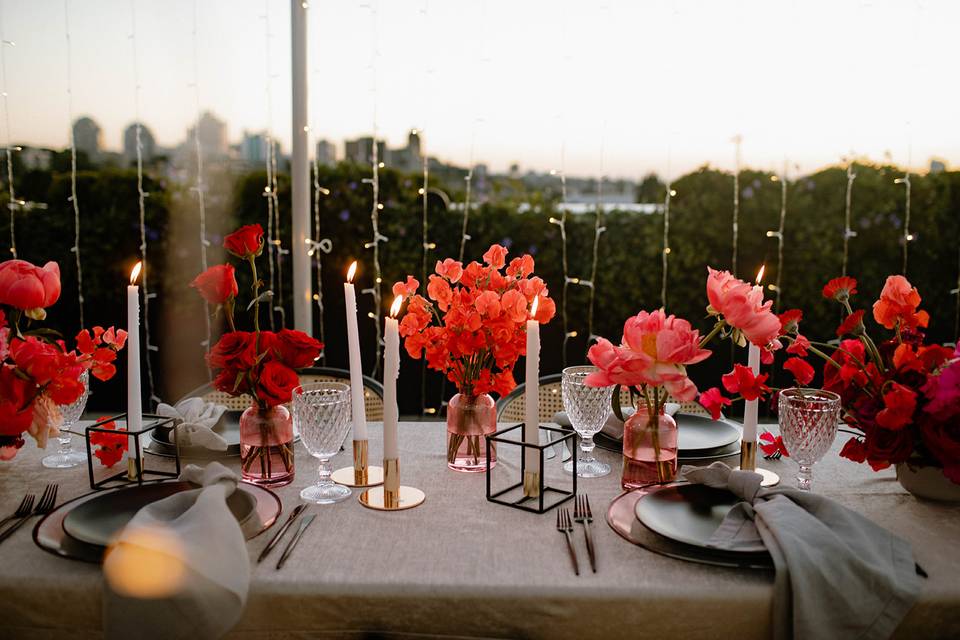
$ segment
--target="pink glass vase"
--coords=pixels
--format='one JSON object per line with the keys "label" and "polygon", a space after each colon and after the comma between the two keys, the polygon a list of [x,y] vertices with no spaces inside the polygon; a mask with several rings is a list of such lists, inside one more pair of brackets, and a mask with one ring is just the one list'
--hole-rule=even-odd
{"label": "pink glass vase", "polygon": [[624,422],[622,487],[628,490],[652,484],[660,484],[674,481],[677,469],[677,453],[678,431],[677,424],[671,416],[665,415],[662,409],[658,415],[651,415],[642,401],[638,405],[636,412]]}
{"label": "pink glass vase", "polygon": [[282,405],[266,409],[254,405],[245,410],[240,419],[240,432],[241,468],[243,480],[265,487],[279,487],[290,483],[294,478],[293,427],[291,415],[288,409]]}
{"label": "pink glass vase", "polygon": [[[453,470],[463,472],[482,472],[486,470],[487,460],[485,436],[496,431],[497,420],[495,403],[491,396],[487,394],[470,396],[457,393],[450,401],[447,408],[447,455],[448,467]],[[491,444],[490,468],[496,465],[496,450]]]}

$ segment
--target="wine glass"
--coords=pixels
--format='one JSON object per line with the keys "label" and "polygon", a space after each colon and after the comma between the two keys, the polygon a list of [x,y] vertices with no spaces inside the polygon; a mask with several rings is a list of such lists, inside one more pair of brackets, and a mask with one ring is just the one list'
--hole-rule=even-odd
{"label": "wine glass", "polygon": [[[613,387],[591,387],[584,384],[586,377],[599,369],[592,366],[575,366],[565,368],[562,372],[562,396],[564,408],[574,429],[581,436],[580,446],[581,450],[577,464],[577,476],[589,478],[600,477],[610,474],[611,466],[594,458],[592,454],[594,448],[593,435],[600,431],[612,412],[611,400]],[[564,464],[564,471],[573,472],[573,459]]]}
{"label": "wine glass", "polygon": [[790,388],[782,391],[779,396],[779,428],[785,446],[790,456],[799,466],[797,481],[799,490],[810,491],[812,484],[812,466],[831,448],[837,433],[841,407],[840,398],[836,393],[823,390]]}
{"label": "wine glass", "polygon": [[71,468],[86,462],[87,458],[85,452],[72,450],[72,433],[68,430],[78,422],[85,408],[89,395],[89,370],[84,370],[79,379],[83,386],[83,391],[75,402],[65,405],[58,405],[62,420],[60,427],[60,433],[57,439],[59,447],[57,452],[46,456],[41,460],[44,467],[51,468]]}
{"label": "wine glass", "polygon": [[301,490],[300,496],[303,500],[318,504],[330,504],[349,498],[351,490],[332,481],[329,459],[338,453],[349,429],[351,409],[350,386],[336,382],[316,382],[302,385],[293,390],[293,421],[308,452],[319,460],[318,482]]}

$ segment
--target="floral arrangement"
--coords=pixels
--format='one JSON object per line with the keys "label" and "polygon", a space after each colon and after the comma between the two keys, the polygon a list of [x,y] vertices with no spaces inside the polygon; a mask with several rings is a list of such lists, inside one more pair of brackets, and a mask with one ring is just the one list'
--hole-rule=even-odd
{"label": "floral arrangement", "polygon": [[425,297],[415,294],[421,284],[412,276],[393,285],[393,293],[408,299],[407,311],[398,327],[408,354],[415,359],[425,358],[429,368],[443,373],[463,395],[472,396],[493,392],[505,396],[516,386],[512,370],[519,357],[526,352],[525,329],[536,299],[535,320],[544,325],[555,315],[556,307],[543,280],[533,275],[534,261],[530,254],[515,258],[506,264],[507,248],[494,244],[483,255],[484,264],[474,261],[465,266],[452,259],[436,262],[435,273],[429,276]]}
{"label": "floral arrangement", "polygon": [[233,265],[227,264],[212,266],[195,278],[191,284],[207,302],[224,312],[230,331],[222,335],[207,355],[207,363],[215,375],[213,383],[216,389],[235,397],[246,394],[253,398],[258,407],[264,410],[290,402],[293,389],[300,384],[296,370],[310,365],[319,357],[323,344],[301,331],[285,329],[276,332],[260,330],[259,307],[261,301],[271,299],[272,292],[260,292],[263,282],[257,276],[256,259],[262,254],[264,243],[264,232],[259,224],[245,226],[226,236],[223,245],[227,252],[249,264],[252,275],[252,317],[253,331],[236,330],[234,314],[236,300],[239,290]]}
{"label": "floral arrangement", "polygon": [[76,349],[68,350],[65,342],[54,330],[31,326],[46,317],[46,309],[58,301],[61,290],[59,266],[54,261],[38,267],[26,261],[13,259],[0,264],[0,328],[0,460],[11,460],[24,444],[23,434],[27,433],[34,438],[40,448],[45,448],[49,437],[58,435],[62,419],[59,406],[74,403],[85,391],[81,376],[85,370],[101,381],[110,380],[116,373],[114,362],[127,337],[126,331],[96,327],[91,330],[81,330],[76,337]]}

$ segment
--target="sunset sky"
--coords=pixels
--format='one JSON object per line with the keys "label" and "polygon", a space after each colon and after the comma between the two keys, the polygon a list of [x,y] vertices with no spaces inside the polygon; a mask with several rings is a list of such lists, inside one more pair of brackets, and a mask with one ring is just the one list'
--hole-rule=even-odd
{"label": "sunset sky", "polygon": [[[947,1],[754,1],[416,0],[310,0],[311,124],[316,135],[334,140],[371,133],[375,111],[379,132],[393,145],[401,144],[409,127],[424,128],[428,153],[465,166],[471,157],[501,171],[511,163],[540,170],[565,168],[569,174],[637,177],[649,171],[677,175],[705,163],[730,169],[734,162],[733,135],[741,133],[743,164],[778,171],[786,159],[804,171],[836,162],[849,153],[924,168],[933,156],[960,163],[956,29],[960,22],[960,3]],[[193,0],[68,0],[73,70],[73,116],[90,115],[102,125],[106,148],[120,149],[122,128],[134,120],[134,44],[141,88],[141,117],[164,146],[179,144],[196,113],[192,83],[194,65]],[[231,142],[245,130],[271,128],[290,150],[289,3],[285,0],[197,0],[200,106],[227,120]],[[62,147],[68,143],[67,59],[63,0],[3,0],[0,9],[5,51],[11,141]]]}

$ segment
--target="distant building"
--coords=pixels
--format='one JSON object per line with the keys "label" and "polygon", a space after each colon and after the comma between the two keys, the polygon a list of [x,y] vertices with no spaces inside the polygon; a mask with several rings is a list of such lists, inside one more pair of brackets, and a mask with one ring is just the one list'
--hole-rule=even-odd
{"label": "distant building", "polygon": [[417,129],[413,129],[409,132],[407,145],[403,148],[388,150],[386,161],[390,167],[400,171],[409,172],[418,171],[422,170],[422,166],[423,160],[421,152],[421,140],[420,133]]}
{"label": "distant building", "polygon": [[326,140],[318,140],[315,149],[317,164],[320,166],[332,166],[336,164],[337,160],[337,149],[335,144]]}
{"label": "distant building", "polygon": [[123,136],[123,158],[126,163],[131,164],[136,162],[137,156],[137,134],[138,124],[140,129],[140,138],[141,156],[144,162],[152,160],[157,154],[155,139],[151,131],[143,123],[132,123],[125,130]]}
{"label": "distant building", "polygon": [[29,170],[46,170],[50,168],[53,153],[51,150],[32,147],[24,147],[20,153],[20,158],[25,168]]}
{"label": "distant building", "polygon": [[101,149],[101,129],[97,123],[92,119],[88,117],[82,117],[74,122],[72,131],[74,143],[77,150],[85,153],[91,161],[99,156]]}
{"label": "distant building", "polygon": [[[345,160],[362,165],[368,165],[372,162],[373,154],[373,146],[374,142],[372,137],[366,136],[353,140],[349,140],[345,141]],[[376,142],[377,148],[377,155],[381,162],[384,162],[386,157],[386,147],[383,139]]]}
{"label": "distant building", "polygon": [[194,144],[195,138],[199,139],[201,150],[204,156],[209,158],[222,157],[227,155],[228,148],[226,123],[207,110],[201,116],[196,125],[188,130],[187,145],[191,148]]}
{"label": "distant building", "polygon": [[945,161],[938,159],[932,159],[930,162],[929,172],[933,174],[941,173],[946,171],[946,165]]}

